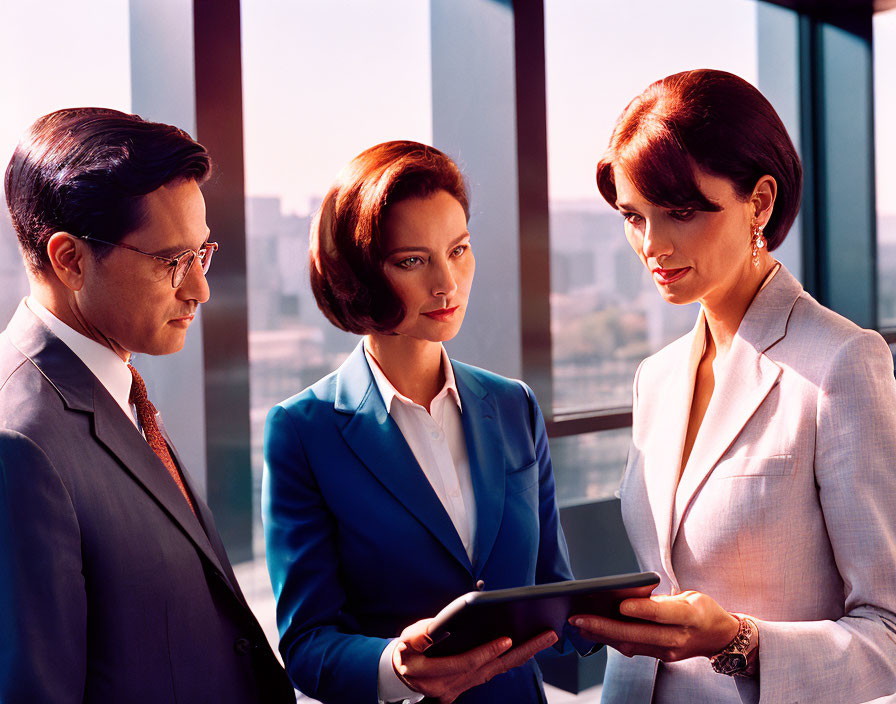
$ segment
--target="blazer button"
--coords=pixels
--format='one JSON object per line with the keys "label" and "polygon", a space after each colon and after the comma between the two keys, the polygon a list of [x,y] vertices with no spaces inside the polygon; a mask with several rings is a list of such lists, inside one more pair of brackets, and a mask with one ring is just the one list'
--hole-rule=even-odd
{"label": "blazer button", "polygon": [[246,638],[241,637],[237,639],[234,643],[234,650],[236,654],[240,655],[244,655],[248,653],[251,649],[251,645],[250,641]]}

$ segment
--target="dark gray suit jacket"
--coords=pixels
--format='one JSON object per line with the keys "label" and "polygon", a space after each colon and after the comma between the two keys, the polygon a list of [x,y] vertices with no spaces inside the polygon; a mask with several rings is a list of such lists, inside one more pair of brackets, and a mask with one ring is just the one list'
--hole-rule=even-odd
{"label": "dark gray suit jacket", "polygon": [[199,518],[192,513],[165,468],[118,405],[87,367],[22,304],[0,339],[0,702],[165,704],[294,702],[294,692],[240,591],[209,510],[201,499],[194,500]]}

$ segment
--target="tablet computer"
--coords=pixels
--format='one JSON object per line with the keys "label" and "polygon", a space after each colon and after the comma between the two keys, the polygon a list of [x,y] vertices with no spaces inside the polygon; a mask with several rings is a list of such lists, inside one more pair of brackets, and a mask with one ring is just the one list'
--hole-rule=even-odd
{"label": "tablet computer", "polygon": [[561,635],[569,617],[575,614],[596,614],[629,621],[619,613],[618,606],[625,598],[649,596],[661,579],[655,572],[645,572],[590,579],[577,580],[498,590],[470,592],[459,597],[442,609],[429,625],[427,630],[434,644],[425,651],[426,656],[443,656],[461,653],[500,637],[510,637],[516,646],[549,629]]}

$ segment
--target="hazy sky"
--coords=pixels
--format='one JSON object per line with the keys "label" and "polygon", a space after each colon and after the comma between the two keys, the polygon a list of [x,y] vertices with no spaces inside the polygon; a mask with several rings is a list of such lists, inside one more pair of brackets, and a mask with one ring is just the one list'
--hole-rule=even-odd
{"label": "hazy sky", "polygon": [[756,3],[752,0],[689,0],[685,2],[620,2],[613,0],[548,0],[545,5],[550,191],[551,198],[592,199],[603,204],[594,185],[595,166],[607,144],[615,120],[629,101],[655,80],[683,70],[698,68],[713,68],[731,71],[756,85],[757,77]]}
{"label": "hazy sky", "polygon": [[62,107],[98,105],[125,110],[131,109],[128,0],[0,0],[0,63],[2,67],[2,109],[0,113],[0,161],[4,168],[22,131],[38,116]]}
{"label": "hazy sky", "polygon": [[[307,212],[309,197],[323,193],[341,166],[368,145],[391,138],[431,139],[430,19],[427,0],[243,0],[244,111],[247,193],[282,197],[286,211]],[[612,123],[627,101],[654,79],[685,68],[705,66],[730,70],[755,83],[757,70],[756,7],[754,0],[703,0],[623,2],[616,0],[548,0],[546,7],[550,191],[554,199],[595,199],[593,165],[605,146]],[[0,56],[3,62],[3,110],[0,114],[0,152],[4,163],[22,129],[36,116],[62,106],[100,104],[127,110],[130,106],[128,0],[0,0]],[[888,126],[896,124],[896,10],[875,17],[879,210],[896,215],[896,131]]]}

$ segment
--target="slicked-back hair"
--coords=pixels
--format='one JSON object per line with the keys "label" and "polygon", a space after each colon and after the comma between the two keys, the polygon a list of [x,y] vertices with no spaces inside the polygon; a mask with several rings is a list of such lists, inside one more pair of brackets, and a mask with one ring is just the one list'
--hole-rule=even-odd
{"label": "slicked-back hair", "polygon": [[[19,142],[5,172],[5,194],[10,214],[27,266],[34,272],[46,271],[50,266],[47,254],[47,240],[58,231],[115,243],[143,225],[145,216],[144,196],[166,184],[181,179],[192,179],[201,184],[210,175],[211,163],[207,151],[184,131],[171,125],[146,121],[138,116],[104,108],[73,108],[56,111],[37,119]],[[90,242],[95,255],[100,257],[112,248]]]}
{"label": "slicked-back hair", "polygon": [[747,200],[762,176],[771,175],[777,183],[777,193],[772,214],[764,232],[770,251],[779,246],[787,234],[799,210],[802,191],[802,167],[797,153],[780,118],[766,98],[753,85],[733,74],[717,70],[701,69],[674,74],[652,84],[626,107],[616,124],[607,151],[597,165],[597,185],[603,197],[615,209],[617,196],[613,172],[618,167],[647,200],[660,207],[678,209],[691,208],[701,211],[718,211],[719,207],[701,192],[696,182],[695,167],[731,181],[738,196]]}
{"label": "slicked-back hair", "polygon": [[444,190],[459,202],[469,220],[469,205],[466,184],[456,162],[438,149],[413,141],[390,141],[369,148],[353,159],[341,172],[325,197],[311,225],[309,263],[311,287],[319,308],[336,327],[355,334],[390,333],[405,316],[404,306],[390,286],[384,271],[383,228],[390,207],[407,199],[427,197]]}

